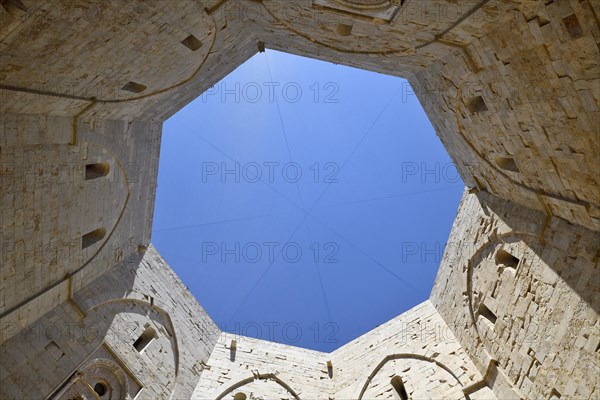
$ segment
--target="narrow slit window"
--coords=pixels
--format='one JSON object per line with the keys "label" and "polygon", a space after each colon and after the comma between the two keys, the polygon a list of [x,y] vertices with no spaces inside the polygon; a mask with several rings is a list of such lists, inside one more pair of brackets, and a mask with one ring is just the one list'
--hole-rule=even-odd
{"label": "narrow slit window", "polygon": [[496,254],[495,260],[497,265],[503,265],[511,268],[516,269],[520,261],[519,258],[516,257],[503,249],[500,249]]}
{"label": "narrow slit window", "polygon": [[394,389],[395,391],[397,396],[402,400],[408,400],[409,398],[405,387],[401,377],[396,375],[391,379],[390,383]]}
{"label": "narrow slit window", "polygon": [[133,344],[133,347],[140,353],[147,348],[150,343],[157,337],[156,331],[151,327],[147,327],[144,331]]}
{"label": "narrow slit window", "polygon": [[106,176],[110,170],[110,165],[107,163],[94,163],[86,165],[85,174],[85,180],[90,180]]}
{"label": "narrow slit window", "polygon": [[492,328],[496,322],[497,318],[495,314],[482,302],[479,306],[478,313],[481,318]]}
{"label": "narrow slit window", "polygon": [[82,236],[82,249],[84,249],[102,240],[105,236],[106,232],[105,228],[99,228],[86,234]]}

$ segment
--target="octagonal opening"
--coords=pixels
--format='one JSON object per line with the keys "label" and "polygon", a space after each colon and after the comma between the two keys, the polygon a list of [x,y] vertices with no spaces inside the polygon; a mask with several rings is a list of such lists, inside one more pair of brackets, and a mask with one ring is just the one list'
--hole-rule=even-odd
{"label": "octagonal opening", "polygon": [[428,299],[464,186],[407,80],[270,50],[254,56],[169,119],[164,125],[152,240],[162,255],[223,331],[323,351],[331,351]]}

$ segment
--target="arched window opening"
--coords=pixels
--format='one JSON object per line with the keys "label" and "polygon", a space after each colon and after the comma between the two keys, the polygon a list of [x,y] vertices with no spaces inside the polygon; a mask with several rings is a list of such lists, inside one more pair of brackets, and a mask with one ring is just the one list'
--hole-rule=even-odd
{"label": "arched window opening", "polygon": [[104,237],[106,233],[106,229],[102,227],[88,233],[82,236],[82,249],[84,249],[102,240]]}
{"label": "arched window opening", "polygon": [[110,169],[110,164],[106,163],[94,163],[90,164],[86,164],[85,175],[85,180],[90,180],[105,176],[109,173]]}
{"label": "arched window opening", "polygon": [[497,265],[503,265],[512,268],[516,269],[518,265],[520,260],[516,257],[503,249],[500,249],[496,254],[495,260]]}
{"label": "arched window opening", "polygon": [[402,400],[408,400],[409,398],[405,387],[403,381],[401,377],[396,375],[391,379],[390,383],[394,389],[397,397]]}
{"label": "arched window opening", "polygon": [[151,327],[149,325],[133,344],[133,347],[140,353],[147,348],[150,343],[157,337],[157,332]]}

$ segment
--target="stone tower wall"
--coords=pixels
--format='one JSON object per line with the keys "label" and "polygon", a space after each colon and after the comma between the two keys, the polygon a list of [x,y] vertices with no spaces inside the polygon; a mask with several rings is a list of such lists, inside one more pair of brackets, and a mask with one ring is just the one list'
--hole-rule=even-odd
{"label": "stone tower wall", "polygon": [[431,296],[431,301],[449,325],[463,347],[483,373],[497,374],[496,385],[500,397],[545,398],[595,398],[599,390],[597,377],[600,370],[600,322],[598,316],[600,305],[599,237],[597,233],[556,218],[547,218],[540,212],[510,203],[483,192],[476,194],[464,194]]}
{"label": "stone tower wall", "polygon": [[[0,2],[0,304],[0,377],[2,398],[68,398],[77,393],[93,396],[91,384],[101,376],[115,397],[180,398],[217,391],[240,380],[259,395],[290,393],[285,384],[304,396],[360,396],[360,382],[372,376],[364,392],[371,396],[391,396],[389,374],[406,373],[406,388],[451,396],[467,392],[471,398],[492,396],[532,398],[593,398],[598,396],[598,279],[600,212],[598,127],[600,123],[599,2],[594,0],[515,1],[391,0],[265,0],[261,1],[203,0],[94,1],[90,0],[12,0]],[[464,196],[430,300],[329,355],[240,338],[239,359],[227,361],[229,339],[221,333],[150,244],[162,122],[264,47],[407,78],[471,193]],[[431,337],[422,344],[398,342],[404,328],[445,322],[456,341]],[[75,335],[46,328],[64,324],[84,331]],[[448,367],[459,381],[452,383],[435,360]],[[102,175],[86,180],[86,165],[99,164],[89,172]],[[278,374],[261,376],[264,365]],[[322,362],[332,361],[332,378]],[[284,373],[285,385],[273,378]],[[246,369],[261,367],[252,377]]]}

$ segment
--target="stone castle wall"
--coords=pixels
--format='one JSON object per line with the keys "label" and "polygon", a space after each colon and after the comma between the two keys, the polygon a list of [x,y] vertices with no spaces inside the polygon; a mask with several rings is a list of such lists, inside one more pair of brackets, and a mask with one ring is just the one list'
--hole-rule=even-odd
{"label": "stone castle wall", "polygon": [[557,218],[545,218],[541,212],[516,205],[483,192],[464,195],[440,268],[431,296],[431,301],[449,325],[466,351],[483,372],[489,368],[499,373],[498,386],[507,397],[538,398],[564,397],[569,398],[595,398],[598,393],[598,373],[600,369],[600,322],[598,315],[600,304],[600,269],[598,257],[599,241],[598,233]]}
{"label": "stone castle wall", "polygon": [[[2,128],[0,162],[2,169],[2,202],[4,214],[1,222],[2,258],[0,289],[0,312],[4,326],[0,335],[1,342],[17,330],[27,326],[59,304],[67,300],[72,293],[80,289],[149,242],[158,164],[158,158],[148,158],[148,154],[158,155],[160,141],[161,125],[137,121],[133,122],[91,119],[77,120],[75,127],[71,118],[23,114],[1,113],[0,122]],[[108,170],[105,176],[86,180],[86,165],[101,164]],[[97,240],[84,248],[83,236],[97,230]]]}
{"label": "stone castle wall", "polygon": [[[231,398],[238,393],[244,393],[250,398],[291,398],[295,396],[308,399],[327,398],[354,399],[393,398],[394,394],[390,381],[393,376],[400,376],[404,382],[407,393],[412,398],[449,398],[463,399],[466,392],[473,399],[495,399],[490,389],[476,386],[483,378],[432,304],[427,301],[338,349],[330,353],[323,353],[241,336],[223,333],[213,351],[192,398]],[[232,339],[236,342],[232,351]],[[281,384],[277,383],[273,377],[277,377]]]}
{"label": "stone castle wall", "polygon": [[[75,294],[70,301],[62,303],[25,330],[14,335],[0,346],[1,372],[0,397],[10,399],[24,399],[43,398],[53,394],[59,398],[68,400],[69,386],[82,380],[79,376],[89,363],[97,359],[108,360],[117,365],[113,368],[129,382],[117,386],[124,392],[126,387],[131,398],[146,399],[169,398],[190,398],[220,334],[219,329],[152,246],[143,254],[137,254],[123,261]],[[142,351],[138,351],[134,344],[150,326],[157,334]],[[92,387],[99,378],[92,375],[86,382]],[[100,377],[106,377],[105,371]]]}
{"label": "stone castle wall", "polygon": [[[515,1],[499,0],[460,2],[449,0],[406,1],[318,0],[287,1],[187,0],[112,1],[72,0],[11,0],[0,2],[0,389],[2,398],[70,398],[78,393],[93,398],[96,382],[110,388],[109,398],[183,398],[234,394],[243,387],[255,396],[296,396],[307,398],[392,397],[391,377],[398,374],[412,395],[483,398],[597,398],[599,361],[598,288],[600,209],[598,128],[600,124],[599,3],[594,0]],[[471,193],[464,195],[430,300],[328,355],[239,337],[235,360],[231,360],[230,335],[221,333],[150,244],[162,122],[252,56],[263,47],[407,78]],[[449,329],[449,335],[409,333],[431,324]]]}

